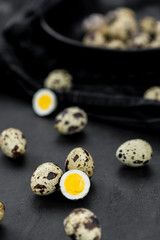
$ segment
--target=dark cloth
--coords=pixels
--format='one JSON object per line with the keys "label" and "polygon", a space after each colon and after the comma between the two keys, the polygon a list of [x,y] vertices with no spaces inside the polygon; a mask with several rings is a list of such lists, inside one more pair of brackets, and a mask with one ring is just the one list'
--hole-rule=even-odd
{"label": "dark cloth", "polygon": [[[82,58],[76,59],[77,51],[76,47],[71,59],[68,48],[64,50],[59,43],[50,38],[43,29],[41,25],[41,20],[48,10],[52,9],[59,0],[35,0],[30,3],[30,1],[26,1],[24,6],[18,15],[13,17],[3,30],[3,35],[1,41],[1,58],[0,62],[5,81],[1,81],[1,90],[9,89],[9,92],[13,92],[23,98],[31,99],[35,91],[43,87],[43,83],[44,79],[51,70],[59,68],[67,69],[73,75],[74,81],[74,89],[67,93],[57,93],[59,104],[59,109],[63,108],[67,106],[78,105],[86,110],[90,116],[120,124],[145,128],[160,128],[160,103],[155,101],[150,101],[143,99],[143,93],[149,87],[155,85],[160,85],[160,78],[159,71],[151,69],[145,68],[141,72],[140,68],[134,70],[134,64],[132,67],[134,71],[128,72],[127,68],[125,65],[117,75],[116,66],[114,71],[113,61],[112,66],[107,65],[103,70],[98,67],[83,62],[83,58],[87,58],[87,54]],[[128,1],[114,1],[110,8],[114,8],[120,6],[125,6]],[[131,1],[130,7],[134,6],[139,2],[139,6],[145,1]],[[150,4],[155,6],[156,0]],[[116,56],[120,59],[120,53]],[[112,68],[112,72],[109,71],[110,67]],[[130,54],[128,60],[130,62]],[[113,55],[111,51],[110,56]],[[72,5],[69,7],[72,9]]]}

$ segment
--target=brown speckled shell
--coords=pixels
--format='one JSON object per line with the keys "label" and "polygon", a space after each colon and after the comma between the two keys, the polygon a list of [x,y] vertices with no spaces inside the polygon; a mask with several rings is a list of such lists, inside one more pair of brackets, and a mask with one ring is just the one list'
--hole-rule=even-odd
{"label": "brown speckled shell", "polygon": [[101,230],[98,219],[97,218],[94,214],[94,213],[87,209],[83,208],[76,208],[78,209],[73,210],[64,221],[64,225],[66,233],[69,236],[73,239],[78,240],[100,240],[101,238]]}
{"label": "brown speckled shell", "polygon": [[55,121],[55,125],[54,125],[58,132],[64,135],[71,135],[79,132],[82,131],[87,124],[88,120],[87,115],[83,110],[78,107],[74,106],[75,107],[70,107],[65,109],[56,116]]}
{"label": "brown speckled shell", "polygon": [[80,170],[84,172],[89,176],[87,177],[92,177],[92,176],[94,172],[94,162],[92,157],[89,152],[85,149],[80,147],[74,149],[69,153],[65,162],[65,167],[66,171],[76,169]]}
{"label": "brown speckled shell", "polygon": [[0,146],[3,153],[7,156],[11,158],[18,158],[22,156],[25,152],[26,148],[26,144],[27,144],[26,140],[22,132],[18,129],[13,128],[9,128],[2,131],[2,133],[0,135]]}
{"label": "brown speckled shell", "polygon": [[56,165],[54,163],[48,162],[46,163],[44,163],[37,167],[37,168],[34,172],[31,178],[31,183],[30,183],[32,191],[36,194],[39,195],[43,196],[44,195],[48,195],[56,191],[59,187],[59,182],[61,177],[63,173],[61,169]]}

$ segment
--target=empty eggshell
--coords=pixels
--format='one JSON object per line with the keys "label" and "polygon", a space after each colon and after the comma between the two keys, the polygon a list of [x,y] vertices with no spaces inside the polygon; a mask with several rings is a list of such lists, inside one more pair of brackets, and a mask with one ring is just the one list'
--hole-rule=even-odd
{"label": "empty eggshell", "polygon": [[101,228],[98,219],[95,215],[94,213],[87,209],[83,208],[77,208],[70,213],[64,221],[64,226],[66,234],[72,239],[79,240],[100,240],[101,238]]}
{"label": "empty eggshell", "polygon": [[125,142],[117,149],[116,154],[117,159],[123,163],[124,164],[133,167],[138,167],[143,166],[152,159],[152,149],[151,145],[147,142],[141,139],[133,139]]}

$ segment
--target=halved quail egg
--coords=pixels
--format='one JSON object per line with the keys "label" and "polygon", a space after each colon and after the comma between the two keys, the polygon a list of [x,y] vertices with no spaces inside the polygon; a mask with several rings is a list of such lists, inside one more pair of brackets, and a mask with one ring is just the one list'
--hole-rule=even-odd
{"label": "halved quail egg", "polygon": [[32,102],[33,109],[36,114],[40,116],[46,116],[50,114],[56,109],[57,105],[57,98],[54,92],[48,89],[47,89],[43,88],[45,89],[40,89],[35,93],[33,97]]}
{"label": "halved quail egg", "polygon": [[67,198],[71,200],[76,200],[84,198],[88,193],[90,188],[90,181],[87,175],[83,172],[79,170],[70,170],[63,174],[63,175],[60,181],[60,189],[63,195]]}

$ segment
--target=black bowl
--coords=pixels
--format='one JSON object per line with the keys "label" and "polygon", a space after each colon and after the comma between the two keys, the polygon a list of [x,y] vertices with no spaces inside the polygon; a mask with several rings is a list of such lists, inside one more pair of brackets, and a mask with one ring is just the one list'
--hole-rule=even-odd
{"label": "black bowl", "polygon": [[53,43],[57,44],[57,50],[55,53],[61,62],[67,62],[69,68],[82,69],[88,73],[91,72],[99,73],[100,72],[106,76],[113,76],[116,72],[116,75],[124,73],[129,76],[135,76],[138,74],[149,74],[155,72],[159,73],[159,64],[157,60],[160,56],[160,48],[133,50],[114,50],[88,46],[84,45],[81,40],[83,34],[82,21],[85,17],[94,12],[103,14],[112,9],[119,7],[128,7],[136,11],[138,18],[146,16],[154,16],[157,20],[160,16],[160,2],[157,0],[129,0],[131,1],[117,0],[108,1],[102,0],[72,0],[64,1],[61,0],[54,4],[54,6],[41,18],[41,25],[43,29],[48,35]]}

